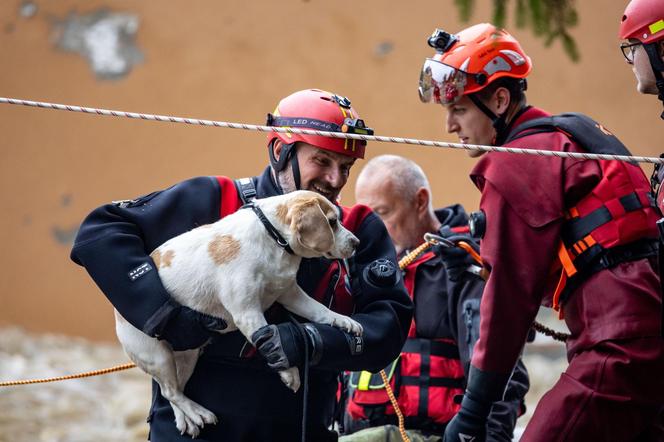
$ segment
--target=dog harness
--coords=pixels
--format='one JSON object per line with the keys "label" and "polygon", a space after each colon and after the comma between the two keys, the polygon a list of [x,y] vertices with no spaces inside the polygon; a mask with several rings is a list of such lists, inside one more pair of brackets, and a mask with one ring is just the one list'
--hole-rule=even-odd
{"label": "dog harness", "polygon": [[268,234],[275,240],[277,244],[287,252],[293,256],[294,253],[288,242],[267,218],[262,210],[252,201],[247,203],[240,207],[240,209],[252,209],[265,228]]}
{"label": "dog harness", "polygon": [[[349,315],[354,312],[354,303],[352,292],[351,275],[354,264],[352,258],[347,260],[332,260],[320,281],[313,292],[312,297],[322,304],[340,314]],[[251,204],[257,194],[255,184],[251,178],[244,178],[235,180],[222,176],[215,177],[220,185],[221,194],[220,217],[224,217],[231,214],[244,207],[257,207]],[[367,206],[357,205],[350,208],[340,206],[342,214],[340,221],[349,231],[355,233],[371,210]],[[255,355],[255,349],[243,338],[244,343],[238,343],[242,348],[239,354],[243,357],[250,357]],[[283,243],[288,244],[282,236]],[[275,238],[280,245],[279,240]]]}

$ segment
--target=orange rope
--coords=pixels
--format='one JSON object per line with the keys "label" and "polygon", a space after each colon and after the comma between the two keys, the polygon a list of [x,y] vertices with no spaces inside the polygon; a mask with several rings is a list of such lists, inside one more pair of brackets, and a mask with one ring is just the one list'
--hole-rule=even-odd
{"label": "orange rope", "polygon": [[409,265],[424,251],[434,244],[428,242],[424,242],[419,246],[405,256],[400,260],[398,264],[400,269],[402,270]]}
{"label": "orange rope", "polygon": [[[570,334],[556,331],[534,320],[532,328],[536,331],[542,334],[553,338],[553,339],[564,343],[570,336]],[[481,256],[465,241],[460,241],[455,245],[466,251],[475,261],[482,268],[479,276],[486,281],[489,276],[489,272],[484,266]],[[436,244],[437,240],[435,236],[431,236],[429,240],[432,244]],[[556,288],[556,294],[554,294],[554,305],[555,307],[558,292],[560,288]]]}
{"label": "orange rope", "polygon": [[474,248],[466,242],[464,241],[459,241],[456,245],[461,248],[469,254],[478,264],[483,265],[483,261],[480,255],[476,252]]}
{"label": "orange rope", "polygon": [[81,373],[56,377],[39,379],[10,381],[0,382],[0,387],[34,384],[39,383],[45,383],[73,379],[95,376],[128,369],[136,367],[135,363],[125,363],[127,364],[118,365],[113,367]]}
{"label": "orange rope", "polygon": [[380,370],[380,374],[386,388],[387,393],[391,403],[397,415],[399,427],[399,431],[402,438],[403,442],[410,442],[410,440],[406,433],[403,415],[398,405],[396,398],[390,385],[386,374],[384,370]]}
{"label": "orange rope", "polygon": [[[384,369],[379,372],[384,383],[386,391],[397,417],[399,426],[399,431],[403,441],[406,442],[410,442],[405,429],[404,418],[403,414],[399,406]],[[420,254],[432,246],[433,244],[427,241],[426,241],[416,248],[401,259],[398,264],[400,269],[402,270],[412,263]]]}

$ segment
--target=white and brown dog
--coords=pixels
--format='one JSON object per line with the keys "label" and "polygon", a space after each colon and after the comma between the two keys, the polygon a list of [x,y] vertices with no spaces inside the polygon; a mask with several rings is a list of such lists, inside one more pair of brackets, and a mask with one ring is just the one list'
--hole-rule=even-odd
{"label": "white and brown dog", "polygon": [[[214,223],[199,227],[167,241],[151,253],[165,287],[176,301],[192,309],[224,319],[229,326],[220,333],[238,330],[249,340],[255,331],[267,324],[263,312],[276,301],[288,310],[310,321],[336,326],[357,335],[362,333],[361,325],[348,317],[333,312],[307,295],[295,282],[301,258],[324,257],[335,259],[349,258],[360,241],[339,222],[337,209],[325,198],[313,192],[298,191],[283,195],[253,201],[258,210],[241,210]],[[183,395],[184,387],[192,373],[202,348],[184,351],[173,351],[165,341],[150,337],[134,327],[116,312],[116,333],[130,359],[154,378],[160,386],[162,394],[172,405],[178,430],[195,438],[203,425],[218,422],[215,414]],[[278,372],[284,383],[295,392],[301,386],[297,366]],[[274,227],[293,253],[287,253],[268,232],[269,224]],[[257,215],[261,211],[269,222],[266,227]]]}

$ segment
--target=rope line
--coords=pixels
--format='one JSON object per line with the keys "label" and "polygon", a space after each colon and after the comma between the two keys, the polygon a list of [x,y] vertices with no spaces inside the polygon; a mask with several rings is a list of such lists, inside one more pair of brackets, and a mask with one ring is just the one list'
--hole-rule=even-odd
{"label": "rope line", "polygon": [[396,398],[390,384],[384,369],[379,372],[385,386],[388,397],[397,415],[398,421],[398,426],[401,437],[403,442],[411,442],[406,432],[403,413],[401,411]]}
{"label": "rope line", "polygon": [[550,337],[558,341],[565,343],[570,336],[569,333],[560,332],[548,327],[537,321],[534,321],[532,327],[536,331],[542,334]]}
{"label": "rope line", "polygon": [[[103,369],[76,374],[47,378],[25,380],[7,381],[0,382],[0,387],[3,387],[53,382],[72,379],[82,378],[106,374],[136,367],[135,363],[127,363]],[[426,240],[419,246],[400,260],[398,264],[400,269],[403,269],[413,262],[419,255],[434,244]],[[569,334],[558,332],[543,325],[535,321],[532,327],[537,331],[554,339],[564,343],[569,336]],[[403,417],[395,399],[393,405],[401,424]],[[388,397],[392,392],[388,382],[384,382],[388,391]],[[386,374],[381,370],[381,377]]]}
{"label": "rope line", "polygon": [[194,125],[207,126],[265,132],[291,133],[323,136],[335,138],[360,140],[424,146],[490,152],[497,152],[565,158],[601,160],[611,160],[657,164],[664,164],[664,158],[640,156],[604,154],[577,152],[565,152],[545,150],[530,148],[520,148],[469,144],[386,136],[366,135],[293,128],[258,125],[162,115],[121,111],[61,104],[0,97],[0,104],[10,104],[99,115]]}
{"label": "rope line", "polygon": [[0,387],[23,385],[52,382],[73,379],[82,378],[106,374],[136,367],[135,363],[127,363],[125,364],[119,365],[103,369],[97,370],[76,374],[48,378],[24,380],[10,381],[0,382]]}
{"label": "rope line", "polygon": [[[386,392],[395,412],[397,416],[399,432],[403,442],[411,442],[406,432],[405,425],[405,420],[388,378],[384,369],[381,369],[379,373],[384,383]],[[400,270],[404,269],[419,257],[421,253],[422,253],[432,246],[432,243],[425,241],[416,248],[401,259],[398,264]]]}

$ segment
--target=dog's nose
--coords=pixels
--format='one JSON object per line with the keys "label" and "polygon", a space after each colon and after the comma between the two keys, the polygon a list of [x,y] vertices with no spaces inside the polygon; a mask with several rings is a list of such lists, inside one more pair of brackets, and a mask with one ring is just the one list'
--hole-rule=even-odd
{"label": "dog's nose", "polygon": [[350,242],[351,245],[353,249],[356,249],[360,242],[360,241],[357,237],[353,236],[352,235]]}

